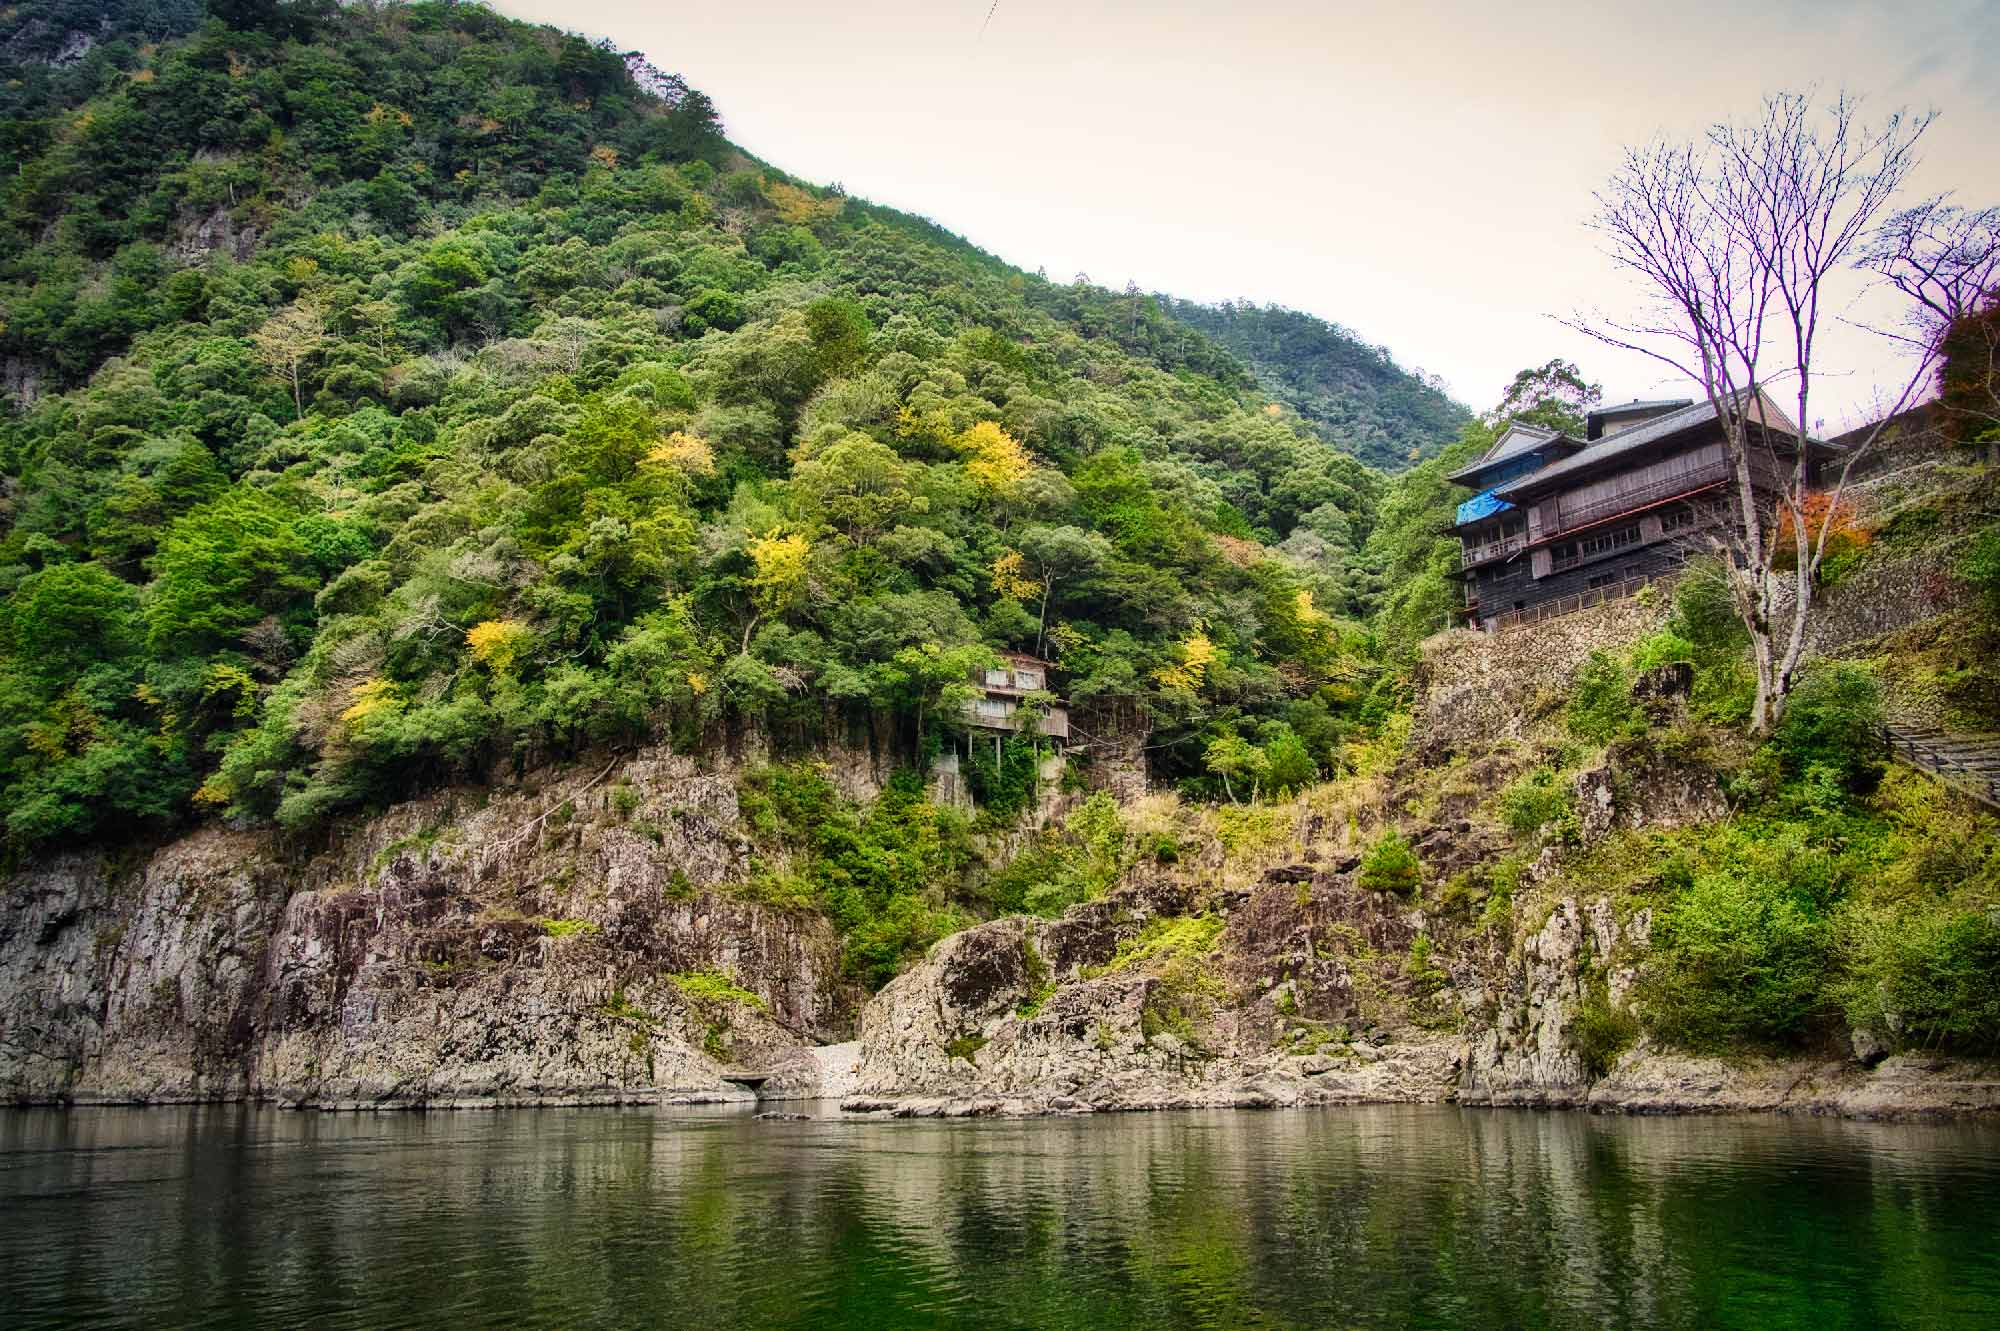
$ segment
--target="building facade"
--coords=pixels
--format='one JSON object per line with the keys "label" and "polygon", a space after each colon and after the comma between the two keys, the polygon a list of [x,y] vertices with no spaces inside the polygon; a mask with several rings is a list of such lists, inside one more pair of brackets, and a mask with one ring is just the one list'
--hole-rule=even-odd
{"label": "building facade", "polygon": [[[1460,541],[1464,615],[1471,626],[1492,629],[1623,595],[1684,563],[1691,552],[1714,545],[1737,520],[1731,498],[1732,475],[1722,421],[1713,403],[1682,400],[1632,402],[1589,412],[1583,437],[1518,423],[1509,427],[1484,457],[1448,478],[1477,492],[1457,508],[1454,531]],[[1770,448],[1753,457],[1753,489],[1774,499],[1792,455],[1783,437],[1794,427],[1770,398],[1759,392],[1747,414],[1764,428]]]}
{"label": "building facade", "polygon": [[[967,704],[967,718],[973,726],[989,730],[1013,732],[1023,729],[1023,718],[1017,714],[1028,695],[1048,692],[1053,663],[1025,653],[1002,652],[998,664],[975,674],[973,682],[980,693]],[[1034,730],[1043,736],[1066,740],[1069,736],[1068,709],[1058,701],[1035,719]]]}

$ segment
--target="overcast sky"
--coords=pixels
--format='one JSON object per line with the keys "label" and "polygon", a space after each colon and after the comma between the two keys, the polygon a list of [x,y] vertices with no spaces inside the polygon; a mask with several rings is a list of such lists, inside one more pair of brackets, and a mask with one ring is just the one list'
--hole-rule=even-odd
{"label": "overcast sky", "polygon": [[[498,0],[503,12],[613,39],[710,94],[738,144],[796,175],[929,217],[1021,267],[1202,299],[1274,301],[1336,321],[1444,380],[1457,398],[1488,407],[1515,370],[1560,354],[1577,360],[1614,401],[1674,390],[1649,361],[1608,351],[1548,318],[1580,308],[1629,309],[1635,298],[1582,227],[1622,145],[1664,132],[1692,136],[1712,119],[1752,115],[1765,92],[1814,84],[1860,92],[1876,113],[1904,105],[1940,110],[1916,184],[1978,206],[2000,201],[2000,0],[1768,2],[1749,12],[1705,1],[1594,4],[1108,3],[1092,0],[919,0],[837,6],[793,0],[685,5],[618,0]],[[1828,348],[1822,366],[1845,371],[1815,412],[1829,427],[1849,423],[1899,364],[1871,340],[1844,334]]]}

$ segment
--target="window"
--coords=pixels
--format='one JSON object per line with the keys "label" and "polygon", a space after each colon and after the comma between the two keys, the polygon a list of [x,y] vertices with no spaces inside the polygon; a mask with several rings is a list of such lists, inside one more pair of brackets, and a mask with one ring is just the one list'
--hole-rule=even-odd
{"label": "window", "polygon": [[1030,690],[1042,688],[1042,680],[1040,672],[1035,670],[1020,670],[1015,672],[1015,682],[1018,687]]}
{"label": "window", "polygon": [[1614,571],[1591,576],[1586,584],[1589,589],[1595,589],[1608,586],[1617,583],[1620,579],[1620,574]]}
{"label": "window", "polygon": [[1578,543],[1579,552],[1584,555],[1590,555],[1604,553],[1638,543],[1640,530],[1636,524],[1594,536],[1581,539]]}
{"label": "window", "polygon": [[1009,682],[1009,672],[1003,668],[998,669],[988,669],[985,673],[985,681],[988,686],[995,687],[1006,687]]}
{"label": "window", "polygon": [[1669,533],[1690,528],[1695,525],[1696,515],[1692,506],[1669,509],[1662,514],[1662,533]]}

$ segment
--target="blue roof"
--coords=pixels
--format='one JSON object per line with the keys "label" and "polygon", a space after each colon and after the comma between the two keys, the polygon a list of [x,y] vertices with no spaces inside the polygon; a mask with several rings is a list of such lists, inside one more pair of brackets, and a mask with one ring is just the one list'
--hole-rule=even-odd
{"label": "blue roof", "polygon": [[1511,508],[1512,504],[1499,499],[1494,490],[1489,489],[1461,503],[1456,510],[1455,525],[1461,526]]}

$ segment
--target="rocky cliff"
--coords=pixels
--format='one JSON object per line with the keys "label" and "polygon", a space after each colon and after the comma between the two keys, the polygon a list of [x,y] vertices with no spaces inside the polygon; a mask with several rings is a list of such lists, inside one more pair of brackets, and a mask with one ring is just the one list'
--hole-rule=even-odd
{"label": "rocky cliff", "polygon": [[12,875],[0,911],[0,1097],[16,1101],[164,1101],[247,1097],[318,1106],[617,1102],[660,1098],[750,1098],[722,1075],[733,1063],[780,1068],[771,1092],[816,1090],[815,1067],[797,1051],[838,1039],[851,1029],[860,994],[837,979],[838,941],[826,922],[739,899],[746,857],[731,779],[667,754],[643,753],[594,772],[576,772],[495,795],[447,793],[351,824],[319,847],[297,847],[272,834],[208,829],[147,853],[71,855]]}
{"label": "rocky cliff", "polygon": [[[1573,863],[1620,833],[1706,824],[1728,813],[1716,769],[1698,753],[1653,741],[1617,742],[1567,780],[1574,833],[1528,858],[1494,816],[1501,791],[1547,758],[1529,732],[1592,644],[1655,612],[1629,605],[1571,624],[1531,671],[1506,668],[1524,644],[1457,634],[1434,643],[1418,725],[1397,766],[1271,806],[1205,808],[1154,795],[1123,803],[1131,857],[1118,887],[1055,918],[1002,918],[954,934],[870,1000],[840,977],[840,941],[825,918],[749,900],[750,861],[733,768],[654,750],[485,790],[444,792],[341,827],[308,845],[268,832],[210,828],[153,849],[65,856],[13,873],[0,892],[0,1101],[71,1102],[248,1098],[319,1108],[751,1099],[739,1076],[763,1074],[762,1097],[835,1096],[853,1113],[952,1114],[1404,1100],[1652,1111],[1763,1110],[1891,1116],[2000,1109],[2000,1065],[1888,1054],[1866,1031],[1797,1059],[1694,1059],[1642,1039],[1624,1001],[1644,963],[1653,923],[1645,892],[1609,890]],[[1423,864],[1423,883],[1370,880],[1362,851],[1393,825]],[[1650,707],[1683,708],[1672,676],[1645,681]],[[841,765],[865,795],[866,763]]]}
{"label": "rocky cliff", "polygon": [[[859,1084],[847,1110],[913,1116],[1224,1106],[1267,1107],[1391,1100],[1653,1112],[1780,1111],[1885,1118],[2000,1110],[2000,1064],[1926,1057],[1889,1057],[1865,1040],[1809,1058],[1695,1058],[1656,1048],[1626,1030],[1609,1049],[1595,1027],[1619,1010],[1647,947],[1651,913],[1611,896],[1563,891],[1545,854],[1513,907],[1496,913],[1362,886],[1359,834],[1417,796],[1392,783],[1373,800],[1330,810],[1307,801],[1283,810],[1257,870],[1224,852],[1183,870],[1146,877],[1054,920],[1000,919],[947,939],[863,1009]],[[1585,835],[1717,816],[1722,802],[1711,773],[1644,751],[1624,751],[1577,779]],[[1470,764],[1413,834],[1416,847],[1444,876],[1493,856],[1492,833],[1461,815],[1476,794],[1519,772],[1520,762],[1496,753]]]}

